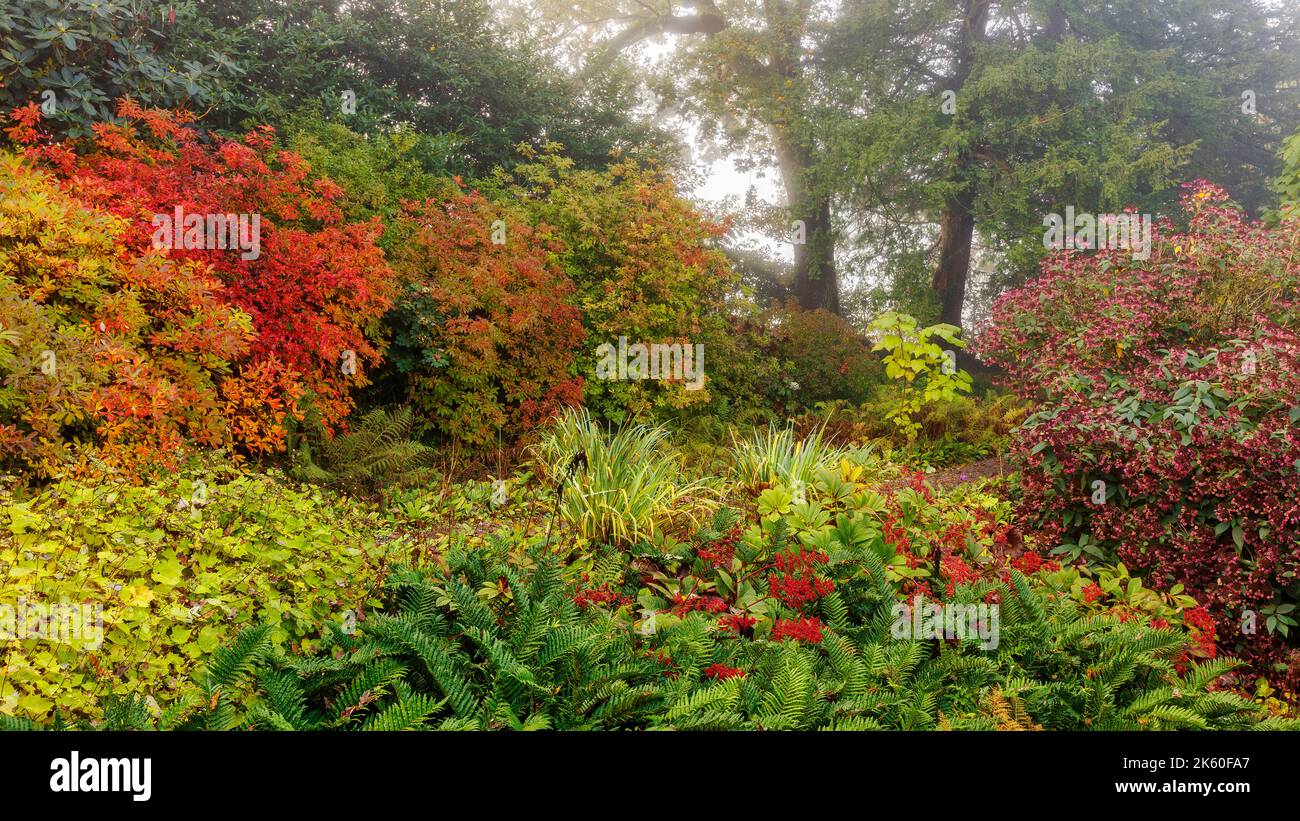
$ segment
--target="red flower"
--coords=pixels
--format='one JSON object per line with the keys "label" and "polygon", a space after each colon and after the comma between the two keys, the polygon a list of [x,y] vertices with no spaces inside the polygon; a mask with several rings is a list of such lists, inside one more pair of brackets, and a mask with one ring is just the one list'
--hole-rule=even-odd
{"label": "red flower", "polygon": [[933,497],[932,492],[929,487],[925,482],[925,472],[918,470],[909,477],[909,486],[919,494],[921,494],[926,501],[933,501]]}
{"label": "red flower", "polygon": [[1082,594],[1083,598],[1086,603],[1091,603],[1099,599],[1104,595],[1104,591],[1097,583],[1093,582],[1082,589]]}
{"label": "red flower", "polygon": [[1060,566],[1056,561],[1045,560],[1036,553],[1027,552],[1011,560],[1011,565],[1025,575],[1032,575],[1040,571],[1055,572],[1060,570]]}
{"label": "red flower", "polygon": [[812,571],[815,565],[826,563],[829,558],[827,554],[821,551],[807,551],[800,549],[797,553],[792,551],[775,555],[776,568],[785,573],[808,573]]}
{"label": "red flower", "polygon": [[717,596],[700,596],[693,594],[686,596],[675,593],[673,603],[670,609],[677,615],[682,616],[693,611],[701,611],[717,613],[727,610],[727,603]]}
{"label": "red flower", "polygon": [[1190,636],[1194,645],[1192,653],[1204,658],[1216,658],[1216,633],[1215,622],[1213,618],[1205,607],[1197,607],[1188,610],[1183,614],[1184,622],[1189,628]]}
{"label": "red flower", "polygon": [[894,547],[896,553],[901,554],[910,549],[910,541],[904,526],[897,525],[895,517],[888,517],[882,523],[882,536],[885,544]]}
{"label": "red flower", "polygon": [[799,609],[805,604],[830,594],[834,589],[833,581],[825,579],[818,579],[807,573],[802,577],[791,575],[779,575],[772,573],[769,577],[769,593],[779,599],[784,605],[793,609]]}
{"label": "red flower", "polygon": [[951,598],[954,594],[956,585],[971,582],[978,579],[978,573],[960,557],[950,555],[942,557],[941,566],[942,573],[948,580],[946,587],[946,595]]}

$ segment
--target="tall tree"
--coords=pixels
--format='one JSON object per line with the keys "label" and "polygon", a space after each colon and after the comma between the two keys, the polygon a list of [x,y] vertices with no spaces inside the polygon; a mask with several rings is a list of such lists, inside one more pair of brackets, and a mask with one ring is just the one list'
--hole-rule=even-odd
{"label": "tall tree", "polygon": [[836,234],[832,220],[834,180],[828,178],[819,157],[824,150],[819,113],[817,45],[833,27],[828,3],[803,0],[591,0],[557,3],[551,10],[586,25],[587,44],[594,44],[585,75],[598,77],[623,50],[648,38],[671,34],[681,40],[674,65],[676,89],[661,81],[660,90],[677,96],[686,106],[707,113],[734,145],[769,151],[779,171],[787,207],[786,227],[794,244],[793,291],[802,307],[840,311],[839,281],[835,261]]}
{"label": "tall tree", "polygon": [[1180,181],[1203,177],[1222,183],[1250,209],[1265,204],[1278,140],[1296,126],[1300,90],[1285,81],[1300,72],[1295,12],[1256,0],[1123,2],[1093,0],[923,0],[898,2],[855,0],[828,48],[822,69],[841,78],[826,82],[871,89],[870,110],[842,145],[871,146],[866,154],[877,167],[845,175],[854,191],[845,200],[849,207],[874,212],[886,207],[928,214],[939,230],[932,256],[932,283],[942,320],[960,325],[977,237],[1003,261],[994,287],[1032,271],[1043,253],[1042,218],[1071,204],[1080,212],[1117,211],[1128,205],[1152,212],[1173,202]]}
{"label": "tall tree", "polygon": [[[945,194],[940,220],[939,257],[932,284],[940,302],[940,322],[961,326],[975,224],[976,182],[969,171],[978,160],[980,146],[967,143],[959,146],[955,152],[947,180],[952,188]],[[975,67],[977,48],[986,38],[991,0],[963,0],[955,34],[955,46],[951,72],[944,82],[942,91],[951,93],[954,104],[957,91],[962,90]]]}
{"label": "tall tree", "polygon": [[[200,10],[198,37],[219,33],[223,41],[234,41],[235,58],[247,68],[236,104],[214,112],[210,119],[232,128],[244,121],[282,122],[287,114],[305,107],[341,121],[361,133],[404,124],[423,134],[454,134],[462,141],[452,166],[476,175],[516,162],[518,144],[563,143],[567,153],[584,166],[603,166],[612,150],[642,147],[657,153],[667,141],[629,115],[636,105],[633,86],[617,73],[580,81],[495,20],[487,0],[196,0]],[[344,92],[349,92],[354,104],[344,109]]]}

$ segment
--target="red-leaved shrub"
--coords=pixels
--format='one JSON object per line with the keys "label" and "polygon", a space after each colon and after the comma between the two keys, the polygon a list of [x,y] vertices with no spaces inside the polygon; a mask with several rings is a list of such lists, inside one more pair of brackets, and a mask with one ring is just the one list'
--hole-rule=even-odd
{"label": "red-leaved shrub", "polygon": [[399,227],[402,238],[393,263],[402,275],[403,288],[394,319],[396,332],[392,355],[399,369],[406,372],[409,398],[422,412],[425,426],[476,445],[494,441],[499,431],[512,437],[532,427],[562,407],[582,404],[584,382],[575,372],[575,355],[585,335],[572,281],[555,260],[561,245],[545,225],[534,227],[515,208],[490,201],[480,193],[451,185],[437,198],[406,205]]}
{"label": "red-leaved shrub", "polygon": [[[34,105],[16,112],[10,136],[25,147],[28,158],[42,160],[80,200],[129,220],[119,240],[125,253],[139,253],[156,245],[155,215],[174,216],[178,207],[187,215],[258,215],[260,231],[258,255],[248,258],[239,249],[168,248],[170,258],[199,261],[212,268],[224,285],[221,297],[251,316],[256,336],[249,361],[256,366],[272,363],[300,378],[317,402],[327,426],[339,422],[352,408],[351,390],[366,383],[364,366],[381,358],[372,332],[391,302],[393,276],[376,241],[383,229],[378,220],[348,223],[336,203],[342,191],[327,179],[314,178],[307,163],[296,154],[276,148],[274,129],[259,126],[238,142],[202,133],[190,126],[194,118],[185,111],[146,110],[127,99],[117,105],[123,123],[96,125],[94,142],[84,147],[50,143],[41,132],[39,114]],[[267,380],[264,368],[260,380],[269,386],[284,380]]]}
{"label": "red-leaved shrub", "polygon": [[[0,466],[29,469],[40,475],[103,467],[134,474],[171,466],[187,442],[218,448],[243,440],[236,415],[223,411],[231,396],[257,390],[229,367],[231,362],[246,357],[253,335],[249,316],[226,302],[222,284],[202,261],[173,259],[158,251],[136,252],[120,246],[127,221],[87,205],[60,187],[54,178],[12,154],[0,153]],[[258,396],[258,415],[268,413],[266,396]]]}
{"label": "red-leaved shrub", "polygon": [[1290,606],[1300,598],[1300,320],[1300,222],[1272,229],[1247,221],[1219,188],[1196,182],[1183,199],[1189,228],[1178,232],[1167,219],[1157,223],[1149,259],[1137,260],[1126,250],[1056,253],[1044,263],[1042,277],[998,299],[976,346],[981,355],[1006,369],[1013,389],[1044,404],[1023,425],[1016,444],[1024,464],[1022,514],[1064,555],[1086,552],[1121,561],[1160,588],[1180,583],[1213,614],[1221,647],[1258,663],[1260,672],[1276,674],[1297,634],[1288,630]]}

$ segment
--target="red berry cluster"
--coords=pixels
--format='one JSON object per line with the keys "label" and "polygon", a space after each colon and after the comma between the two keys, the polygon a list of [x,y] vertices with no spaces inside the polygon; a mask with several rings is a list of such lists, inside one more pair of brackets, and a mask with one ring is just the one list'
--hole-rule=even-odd
{"label": "red berry cluster", "polygon": [[821,551],[809,551],[801,549],[796,552],[783,552],[775,556],[774,563],[779,572],[769,573],[769,594],[791,609],[799,610],[805,605],[834,591],[834,583],[828,579],[818,578],[815,574],[815,568],[828,562],[828,555]]}
{"label": "red berry cluster", "polygon": [[719,680],[726,680],[732,678],[742,678],[746,675],[745,671],[718,663],[714,663],[704,670],[704,675],[708,678]]}
{"label": "red berry cluster", "polygon": [[822,624],[819,618],[814,617],[797,620],[778,619],[774,626],[771,636],[774,641],[779,641],[786,638],[791,638],[801,643],[820,644],[822,640]]}
{"label": "red berry cluster", "polygon": [[632,599],[615,591],[610,590],[608,583],[597,588],[581,589],[573,595],[573,600],[579,607],[586,609],[593,605],[616,607],[634,604]]}

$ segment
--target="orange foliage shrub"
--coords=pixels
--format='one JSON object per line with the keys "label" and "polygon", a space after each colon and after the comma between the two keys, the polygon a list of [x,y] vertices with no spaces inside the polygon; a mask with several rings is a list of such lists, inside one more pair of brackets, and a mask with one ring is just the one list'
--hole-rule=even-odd
{"label": "orange foliage shrub", "polygon": [[[67,190],[86,203],[125,219],[117,240],[131,253],[140,254],[173,236],[154,220],[175,215],[244,215],[258,238],[255,255],[250,248],[214,248],[209,236],[201,247],[170,247],[173,260],[201,262],[223,283],[220,299],[250,316],[256,335],[250,350],[251,363],[282,369],[275,380],[262,373],[254,378],[267,387],[292,383],[289,374],[299,373],[328,426],[340,422],[352,409],[352,390],[367,383],[364,368],[381,360],[377,323],[390,305],[394,276],[376,242],[383,228],[377,220],[349,223],[336,203],[342,192],[332,181],[312,178],[310,167],[300,156],[277,148],[272,128],[256,127],[240,141],[218,138],[202,139],[187,112],[146,110],[125,99],[117,108],[125,124],[98,124],[94,144],[80,154],[48,141],[40,131],[39,114],[33,105],[16,113],[10,136],[26,147],[26,153],[54,170]],[[294,400],[287,388],[277,388],[274,397],[283,408]],[[269,444],[259,439],[254,451]]]}
{"label": "orange foliage shrub", "polygon": [[393,262],[408,282],[396,313],[397,331],[393,355],[398,368],[408,373],[409,398],[439,430],[472,443],[491,442],[499,429],[509,436],[530,428],[562,406],[581,404],[583,380],[574,373],[574,355],[585,335],[574,296],[575,285],[554,260],[561,247],[545,227],[531,227],[523,216],[480,195],[450,187],[441,197],[407,205],[400,230],[405,234]]}
{"label": "orange foliage shrub", "polygon": [[229,364],[247,354],[254,337],[249,316],[223,299],[223,285],[203,262],[123,249],[127,221],[87,206],[59,187],[54,179],[11,154],[0,154],[0,395],[0,460],[22,462],[47,475],[76,458],[82,444],[102,445],[97,461],[126,469],[170,464],[188,439],[213,447],[232,443],[217,385],[238,380]]}

